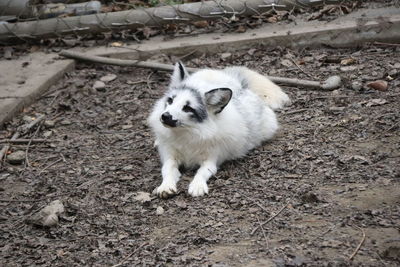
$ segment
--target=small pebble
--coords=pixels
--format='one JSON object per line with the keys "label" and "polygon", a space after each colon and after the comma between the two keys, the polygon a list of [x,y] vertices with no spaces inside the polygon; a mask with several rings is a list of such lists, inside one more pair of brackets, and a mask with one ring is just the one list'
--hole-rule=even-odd
{"label": "small pebble", "polygon": [[105,87],[106,87],[105,83],[101,81],[96,81],[93,86],[93,89],[96,89],[98,91],[105,91]]}
{"label": "small pebble", "polygon": [[156,214],[159,215],[165,214],[164,213],[164,209],[160,206],[158,206],[156,210]]}
{"label": "small pebble", "polygon": [[228,52],[226,53],[222,53],[221,55],[221,59],[226,59],[230,57],[231,57],[232,54]]}
{"label": "small pebble", "polygon": [[115,80],[117,77],[117,75],[113,74],[108,74],[100,78],[100,81],[105,82],[109,82]]}
{"label": "small pebble", "polygon": [[360,91],[362,88],[362,83],[358,81],[354,81],[352,84],[352,89],[358,91]]}
{"label": "small pebble", "polygon": [[55,121],[51,120],[45,120],[44,123],[43,123],[46,128],[51,128],[55,126]]}
{"label": "small pebble", "polygon": [[7,162],[9,162],[11,164],[22,164],[20,163],[24,162],[26,154],[25,155],[25,151],[16,151],[7,156]]}
{"label": "small pebble", "polygon": [[43,137],[47,138],[51,136],[53,133],[51,130],[47,130],[49,131],[45,131],[43,134]]}
{"label": "small pebble", "polygon": [[60,124],[65,126],[68,125],[72,124],[72,122],[70,120],[66,119],[65,119],[61,121]]}

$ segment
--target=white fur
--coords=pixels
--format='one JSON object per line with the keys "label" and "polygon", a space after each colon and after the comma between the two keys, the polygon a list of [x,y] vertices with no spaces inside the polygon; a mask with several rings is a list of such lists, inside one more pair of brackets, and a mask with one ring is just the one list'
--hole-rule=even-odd
{"label": "white fur", "polygon": [[[171,80],[170,88],[166,95],[157,102],[148,120],[149,124],[154,132],[162,164],[162,183],[155,191],[159,197],[167,197],[177,192],[177,184],[181,175],[177,167],[183,165],[189,168],[199,166],[196,174],[189,186],[189,194],[195,197],[208,194],[207,180],[217,172],[217,167],[225,161],[242,157],[250,150],[258,146],[264,141],[272,137],[278,129],[278,124],[274,110],[281,107],[290,100],[280,88],[265,77],[244,67],[233,67],[222,70],[213,70],[209,69],[201,70],[189,76],[185,69],[184,80],[181,79],[179,65],[177,64]],[[189,101],[196,107],[196,100],[191,93],[186,90],[179,90],[180,87],[194,89],[199,92],[204,102],[206,93],[217,88],[229,88],[232,92],[232,97],[221,113],[215,114],[212,104],[207,105],[208,118],[201,122],[190,120],[189,115],[182,111],[182,106]],[[179,123],[178,127],[167,127],[159,120],[164,111],[170,113]],[[165,104],[169,93],[174,95],[174,102],[170,105]],[[242,88],[248,84],[248,88]]]}

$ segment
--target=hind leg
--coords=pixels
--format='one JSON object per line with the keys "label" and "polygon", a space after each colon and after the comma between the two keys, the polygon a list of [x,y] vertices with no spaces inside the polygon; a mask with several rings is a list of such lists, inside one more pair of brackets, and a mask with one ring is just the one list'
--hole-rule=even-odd
{"label": "hind leg", "polygon": [[274,136],[277,131],[279,127],[278,123],[277,118],[274,111],[270,108],[269,107],[265,107],[263,111],[263,114],[261,119],[262,123],[261,129],[263,141],[270,139]]}

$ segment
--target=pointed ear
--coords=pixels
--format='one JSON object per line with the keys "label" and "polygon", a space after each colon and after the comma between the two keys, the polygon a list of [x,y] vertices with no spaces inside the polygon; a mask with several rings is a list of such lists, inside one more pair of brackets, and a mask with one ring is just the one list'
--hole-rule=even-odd
{"label": "pointed ear", "polygon": [[219,89],[214,89],[206,93],[205,94],[205,101],[209,109],[216,114],[221,112],[229,102],[232,96],[232,90],[228,88],[217,88]]}
{"label": "pointed ear", "polygon": [[182,81],[188,77],[188,73],[186,69],[182,63],[181,62],[177,62],[174,67],[174,69],[173,73],[171,77],[171,81],[170,86],[172,87],[176,87],[180,85]]}

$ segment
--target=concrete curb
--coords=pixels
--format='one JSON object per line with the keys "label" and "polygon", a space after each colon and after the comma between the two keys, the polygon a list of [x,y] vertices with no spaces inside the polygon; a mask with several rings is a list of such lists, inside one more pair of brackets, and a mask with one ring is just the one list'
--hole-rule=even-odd
{"label": "concrete curb", "polygon": [[[292,25],[271,25],[241,33],[224,34],[214,33],[188,37],[181,37],[165,42],[161,36],[137,45],[130,45],[122,48],[106,47],[76,50],[93,55],[106,55],[118,58],[144,60],[155,54],[163,53],[183,55],[193,51],[218,53],[254,47],[260,44],[271,46],[301,47],[327,45],[336,47],[356,45],[366,42],[378,41],[385,42],[400,42],[400,8],[395,8],[360,10],[349,15],[330,22],[298,22]],[[67,72],[74,68],[74,61],[55,59],[59,56],[55,54],[33,53],[17,60],[0,62],[0,128],[8,120],[32,102]],[[26,67],[24,62],[31,62]]]}
{"label": "concrete curb", "polygon": [[2,61],[0,65],[0,128],[8,120],[18,113],[25,107],[31,104],[52,85],[56,83],[65,73],[74,69],[75,63],[73,60],[58,60],[56,54],[46,54],[41,52],[37,52],[22,57],[16,60],[6,61]]}

